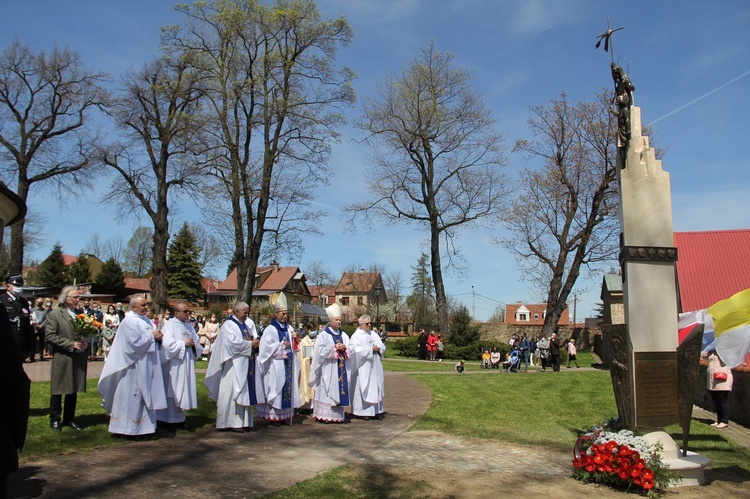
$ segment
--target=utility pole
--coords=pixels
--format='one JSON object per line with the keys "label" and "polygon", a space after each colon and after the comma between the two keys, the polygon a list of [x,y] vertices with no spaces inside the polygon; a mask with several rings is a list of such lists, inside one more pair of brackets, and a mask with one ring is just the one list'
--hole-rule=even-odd
{"label": "utility pole", "polygon": [[472,287],[472,319],[475,323],[476,320],[475,315],[475,292],[473,284]]}
{"label": "utility pole", "polygon": [[574,294],[574,298],[573,317],[573,325],[575,328],[576,320],[576,315],[577,299],[577,295]]}

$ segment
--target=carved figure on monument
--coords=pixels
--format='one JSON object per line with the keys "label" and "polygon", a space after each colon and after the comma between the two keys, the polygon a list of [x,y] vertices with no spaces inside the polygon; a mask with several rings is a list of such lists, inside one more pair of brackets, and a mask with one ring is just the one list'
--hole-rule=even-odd
{"label": "carved figure on monument", "polygon": [[[618,143],[621,148],[626,148],[631,136],[630,108],[633,104],[633,92],[635,88],[628,76],[620,66],[613,62],[611,64],[612,77],[615,84],[615,94],[613,98],[613,104],[616,105],[617,109],[612,108],[612,112],[618,117]],[[624,169],[625,165],[623,162],[622,166]]]}
{"label": "carved figure on monument", "polygon": [[624,29],[622,27],[610,29],[609,19],[607,19],[607,30],[602,34],[597,36],[598,40],[594,48],[599,48],[603,41],[605,53],[611,51],[611,68],[612,76],[615,86],[615,94],[612,101],[613,105],[610,110],[618,118],[618,150],[620,157],[620,167],[625,168],[625,158],[629,141],[631,137],[631,126],[630,107],[634,105],[633,94],[635,87],[621,66],[615,63],[613,44],[611,39],[614,32]]}

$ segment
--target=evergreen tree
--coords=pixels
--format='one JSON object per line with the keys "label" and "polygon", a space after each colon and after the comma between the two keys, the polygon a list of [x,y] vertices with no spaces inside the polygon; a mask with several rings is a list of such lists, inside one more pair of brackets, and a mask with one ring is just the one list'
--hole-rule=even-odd
{"label": "evergreen tree", "polygon": [[68,281],[68,269],[64,262],[61,244],[57,243],[54,246],[49,256],[42,262],[38,268],[38,281],[40,286],[62,288]]}
{"label": "evergreen tree", "polygon": [[199,260],[199,251],[197,247],[196,240],[186,221],[180,230],[173,238],[169,246],[168,263],[168,297],[173,298],[182,298],[190,300],[195,300],[200,298],[203,292],[201,284],[201,266]]}
{"label": "evergreen tree", "polygon": [[82,251],[77,257],[77,261],[71,264],[68,269],[68,276],[69,281],[78,284],[91,282],[91,273],[90,268],[86,254]]}
{"label": "evergreen tree", "polygon": [[104,291],[112,293],[118,296],[124,294],[124,275],[121,267],[114,258],[111,257],[105,262],[95,280],[95,284],[101,287],[100,291]]}
{"label": "evergreen tree", "polygon": [[449,327],[450,333],[448,340],[453,344],[460,347],[468,345],[479,340],[481,335],[479,326],[475,325],[471,325],[471,317],[468,308],[464,305],[460,305],[452,317],[452,320]]}
{"label": "evergreen tree", "polygon": [[413,270],[411,281],[412,287],[412,293],[407,299],[407,304],[412,312],[412,316],[415,327],[419,327],[434,324],[437,319],[434,297],[434,288],[430,273],[429,262],[427,253],[422,253],[415,267],[411,267]]}

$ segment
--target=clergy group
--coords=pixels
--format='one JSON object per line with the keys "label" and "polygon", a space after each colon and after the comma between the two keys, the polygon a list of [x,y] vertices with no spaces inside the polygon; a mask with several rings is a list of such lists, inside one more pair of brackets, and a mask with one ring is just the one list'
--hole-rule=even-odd
{"label": "clergy group", "polygon": [[[345,421],[348,407],[353,418],[380,419],[384,417],[384,381],[382,360],[386,347],[377,333],[373,332],[370,316],[359,317],[358,327],[351,337],[341,329],[342,313],[338,303],[326,308],[328,323],[325,329],[299,336],[288,322],[287,299],[282,292],[274,303],[273,320],[261,333],[249,316],[249,304],[238,301],[231,314],[222,324],[212,346],[205,381],[209,396],[216,404],[216,429],[244,433],[253,427],[254,417],[278,424],[290,423],[296,411],[306,409],[320,423],[340,423]],[[109,431],[118,435],[137,436],[155,433],[158,424],[184,428],[186,411],[197,407],[195,361],[201,357],[203,349],[189,319],[190,310],[187,303],[177,304],[172,318],[159,330],[147,316],[151,303],[142,295],[137,295],[130,301],[130,310],[120,324],[99,381],[98,388],[110,418]]]}

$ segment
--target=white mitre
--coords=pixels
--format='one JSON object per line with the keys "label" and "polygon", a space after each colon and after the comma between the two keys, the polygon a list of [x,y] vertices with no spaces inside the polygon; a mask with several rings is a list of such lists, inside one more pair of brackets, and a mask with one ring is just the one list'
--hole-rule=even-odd
{"label": "white mitre", "polygon": [[329,320],[333,319],[337,317],[341,317],[342,313],[341,308],[338,303],[334,303],[325,309]]}
{"label": "white mitre", "polygon": [[281,293],[280,293],[277,299],[274,304],[274,312],[284,311],[288,310],[287,301],[287,299],[283,292]]}

